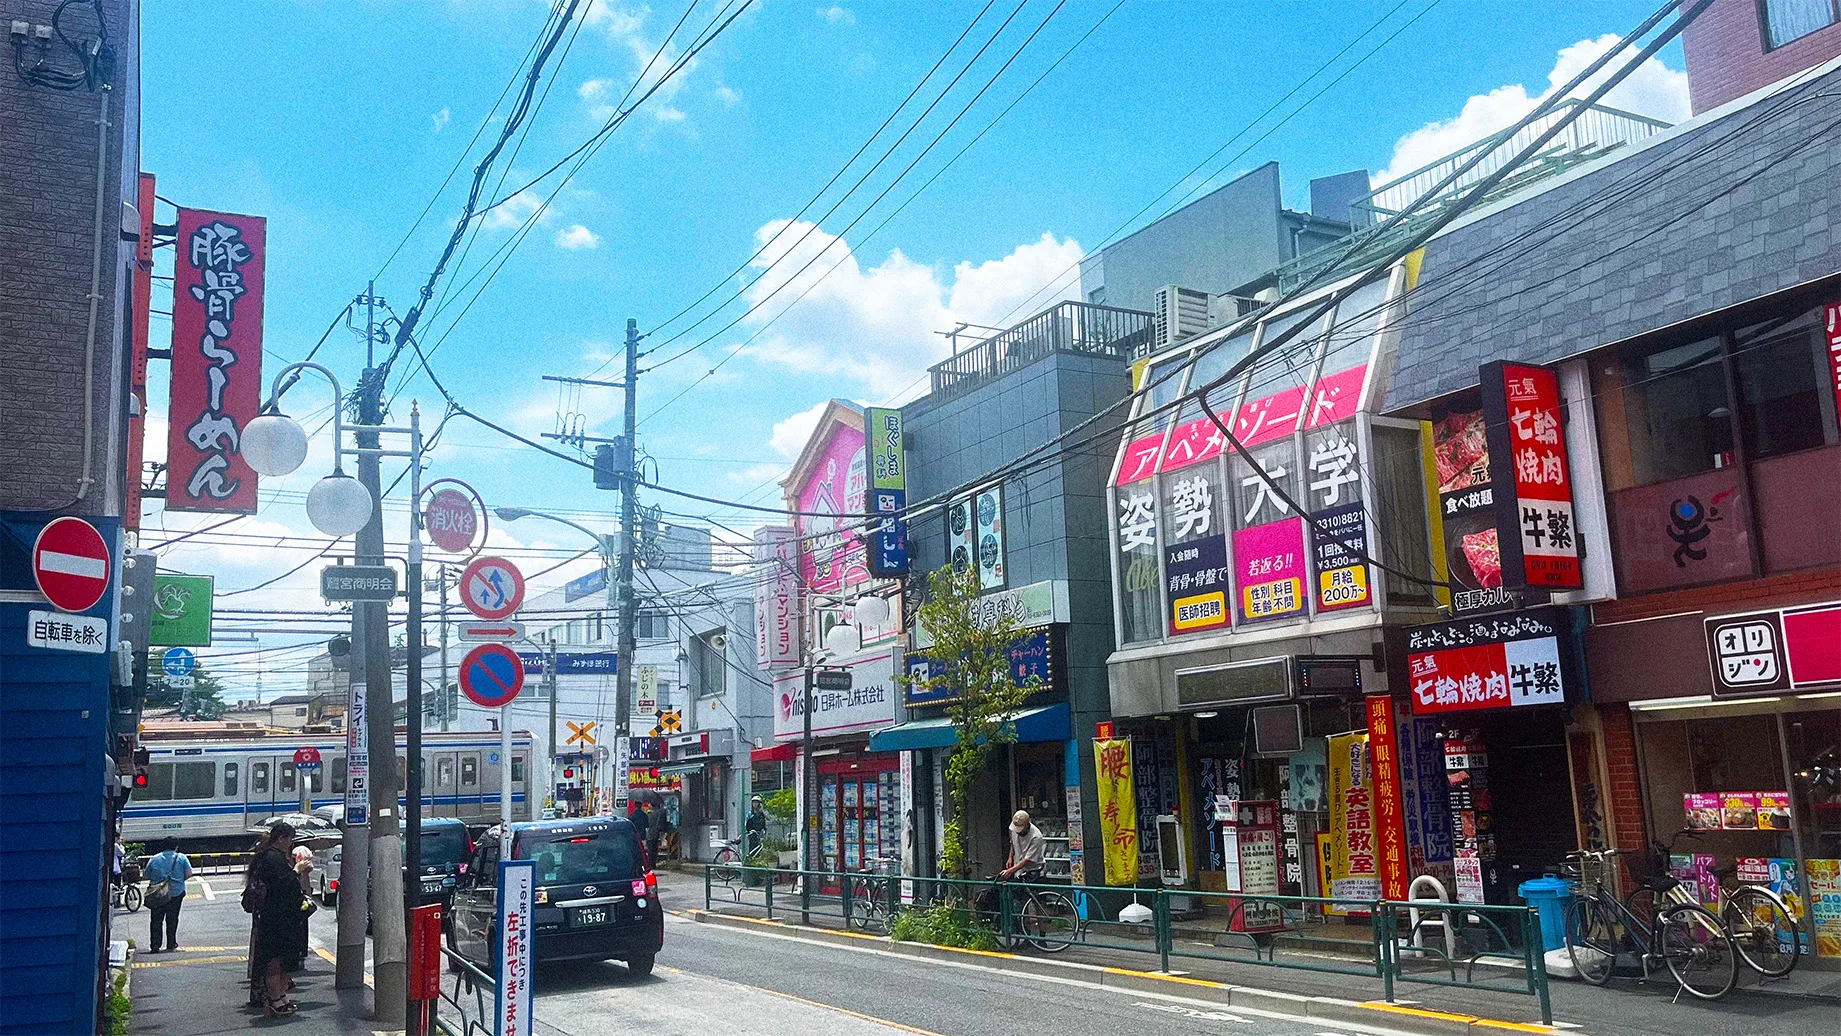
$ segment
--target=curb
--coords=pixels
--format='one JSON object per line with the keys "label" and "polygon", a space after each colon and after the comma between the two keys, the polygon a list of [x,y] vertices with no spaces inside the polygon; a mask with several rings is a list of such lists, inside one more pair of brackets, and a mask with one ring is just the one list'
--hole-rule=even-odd
{"label": "curb", "polygon": [[1056,961],[1005,952],[952,948],[912,942],[895,942],[888,938],[689,908],[680,913],[696,922],[748,931],[779,930],[849,948],[868,948],[930,960],[961,961],[969,956],[1005,970],[1045,977],[1073,978],[1121,990],[1186,997],[1301,1019],[1385,1027],[1417,1036],[1443,1036],[1447,1034],[1560,1033],[1563,1028],[1435,1011],[1376,1001],[1367,1002],[1304,995],[1218,982],[1175,973],[1170,974],[1083,963]]}

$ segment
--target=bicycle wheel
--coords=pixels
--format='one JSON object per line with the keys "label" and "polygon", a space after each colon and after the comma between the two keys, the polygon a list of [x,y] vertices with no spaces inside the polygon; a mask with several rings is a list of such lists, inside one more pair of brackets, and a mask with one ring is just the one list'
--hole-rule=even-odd
{"label": "bicycle wheel", "polygon": [[715,881],[732,885],[740,879],[741,873],[736,866],[741,862],[740,855],[734,847],[729,846],[719,851],[712,863],[712,877]]}
{"label": "bicycle wheel", "polygon": [[1657,943],[1669,969],[1683,989],[1695,997],[1708,1000],[1719,999],[1732,989],[1736,981],[1738,958],[1729,935],[1717,917],[1703,907],[1677,904],[1664,913],[1657,935]]}
{"label": "bicycle wheel", "polygon": [[1066,949],[1076,938],[1079,932],[1080,916],[1067,896],[1055,891],[1038,891],[1025,901],[1022,910],[1022,927],[1030,942],[1043,952],[1052,953]]}
{"label": "bicycle wheel", "polygon": [[1567,910],[1566,941],[1571,959],[1581,978],[1592,985],[1604,985],[1611,975],[1616,959],[1618,943],[1617,930],[1612,911],[1603,902],[1590,898],[1575,899]]}
{"label": "bicycle wheel", "polygon": [[888,922],[883,893],[876,881],[866,880],[856,884],[854,888],[850,922],[851,926],[867,933],[882,933],[887,930]]}
{"label": "bicycle wheel", "polygon": [[1656,922],[1658,907],[1662,902],[1655,890],[1647,886],[1638,885],[1623,901],[1626,909],[1633,915],[1648,925],[1652,925]]}
{"label": "bicycle wheel", "polygon": [[138,912],[143,902],[143,893],[138,884],[126,884],[123,889],[123,907],[130,913]]}
{"label": "bicycle wheel", "polygon": [[1790,973],[1797,963],[1799,931],[1782,904],[1773,896],[1756,887],[1743,887],[1728,895],[1721,916],[1738,953],[1748,966],[1766,976],[1781,977]]}

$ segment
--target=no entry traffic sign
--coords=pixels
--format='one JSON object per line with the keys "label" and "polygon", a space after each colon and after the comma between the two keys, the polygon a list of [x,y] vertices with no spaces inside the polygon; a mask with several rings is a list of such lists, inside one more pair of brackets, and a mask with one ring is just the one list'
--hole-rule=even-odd
{"label": "no entry traffic sign", "polygon": [[484,708],[499,708],[509,704],[518,694],[524,682],[524,666],[515,653],[503,644],[481,644],[469,652],[461,662],[458,677],[461,689],[471,701]]}
{"label": "no entry traffic sign", "polygon": [[44,526],[37,538],[33,553],[33,573],[39,589],[54,606],[66,612],[83,612],[100,601],[107,589],[110,571],[109,549],[101,534],[85,520],[73,517],[61,517]]}
{"label": "no entry traffic sign", "polygon": [[514,614],[522,602],[525,588],[522,575],[513,563],[502,558],[488,556],[476,559],[463,572],[460,587],[464,603],[473,614],[483,619],[494,620],[502,619]]}
{"label": "no entry traffic sign", "polygon": [[425,526],[433,543],[443,550],[452,553],[463,553],[471,549],[481,524],[472,499],[457,489],[447,488],[435,492],[429,499],[424,512]]}

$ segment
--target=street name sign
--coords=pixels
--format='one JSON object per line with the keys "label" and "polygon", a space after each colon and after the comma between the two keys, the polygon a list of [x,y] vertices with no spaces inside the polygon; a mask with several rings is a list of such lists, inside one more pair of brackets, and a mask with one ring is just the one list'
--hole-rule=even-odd
{"label": "street name sign", "polygon": [[814,684],[817,689],[831,691],[843,691],[852,689],[853,684],[851,671],[843,670],[817,670],[814,675]]}
{"label": "street name sign", "polygon": [[388,602],[397,595],[397,572],[391,566],[334,565],[321,569],[320,587],[322,599],[329,601],[360,602]]}

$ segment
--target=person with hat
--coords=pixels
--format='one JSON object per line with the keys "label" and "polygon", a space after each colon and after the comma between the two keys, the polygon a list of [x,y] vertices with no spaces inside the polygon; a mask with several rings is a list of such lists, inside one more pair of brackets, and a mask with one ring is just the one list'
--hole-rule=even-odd
{"label": "person with hat", "polygon": [[1013,815],[1009,828],[1009,853],[1006,867],[999,874],[1004,881],[1020,877],[1026,880],[1040,877],[1044,869],[1045,839],[1039,828],[1033,824],[1029,812],[1019,809]]}
{"label": "person with hat", "polygon": [[750,800],[750,808],[745,821],[744,851],[743,856],[744,862],[752,862],[755,855],[763,845],[767,829],[767,815],[765,814],[763,800],[760,795],[753,795]]}

